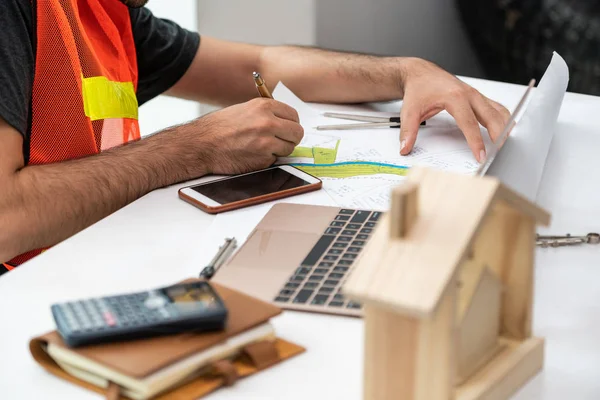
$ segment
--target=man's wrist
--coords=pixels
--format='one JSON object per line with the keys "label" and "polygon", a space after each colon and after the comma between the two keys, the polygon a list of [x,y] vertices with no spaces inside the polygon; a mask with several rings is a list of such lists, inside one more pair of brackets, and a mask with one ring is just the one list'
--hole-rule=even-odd
{"label": "man's wrist", "polygon": [[396,76],[396,80],[400,94],[400,98],[404,97],[405,88],[411,72],[415,70],[415,66],[425,61],[419,58],[411,57],[396,57],[394,69],[395,68],[397,72]]}

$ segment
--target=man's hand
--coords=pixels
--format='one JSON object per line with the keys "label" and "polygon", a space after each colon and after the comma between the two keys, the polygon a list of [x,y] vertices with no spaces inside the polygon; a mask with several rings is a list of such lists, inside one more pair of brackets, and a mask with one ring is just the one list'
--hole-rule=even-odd
{"label": "man's hand", "polygon": [[268,167],[273,164],[278,156],[286,156],[292,153],[295,147],[303,138],[303,129],[299,122],[298,114],[294,109],[283,103],[269,99],[257,98],[245,103],[232,106],[213,113],[190,123],[189,127],[198,127],[200,132],[187,129],[188,135],[177,134],[189,146],[197,145],[207,169],[206,173],[223,174],[235,174],[248,172]]}
{"label": "man's hand", "polygon": [[69,161],[38,166],[24,166],[21,135],[0,118],[0,188],[0,247],[0,262],[5,262],[18,255],[30,250],[54,245],[152,190],[159,187],[199,177],[208,173],[227,174],[246,172],[271,166],[277,156],[288,156],[304,136],[296,111],[284,104],[270,99],[256,99],[246,103],[230,107],[183,125],[171,128],[140,141],[108,150],[97,155]]}
{"label": "man's hand", "polygon": [[404,100],[401,112],[401,130],[400,135],[402,155],[409,154],[413,147],[416,139],[420,123],[429,118],[446,109],[455,119],[475,157],[480,162],[485,161],[486,155],[480,129],[479,122],[487,129],[493,142],[498,138],[511,115],[504,106],[487,98],[471,87],[435,65],[422,59],[405,59],[401,62],[404,64],[402,81],[404,94]]}
{"label": "man's hand", "polygon": [[448,111],[456,120],[459,127],[463,132],[476,159],[481,162],[486,157],[478,121],[487,128],[493,141],[499,136],[510,113],[501,105],[489,99],[432,63],[416,58],[382,57],[334,52],[308,48],[284,46],[266,47],[224,41],[204,36],[194,61],[184,76],[170,91],[172,95],[204,102],[229,105],[246,100],[257,94],[251,77],[251,71],[260,71],[265,78],[274,85],[279,81],[284,82],[294,93],[307,102],[332,103],[353,103],[383,101],[403,99],[401,141],[404,145],[400,154],[408,154],[414,146],[420,122],[444,110]]}

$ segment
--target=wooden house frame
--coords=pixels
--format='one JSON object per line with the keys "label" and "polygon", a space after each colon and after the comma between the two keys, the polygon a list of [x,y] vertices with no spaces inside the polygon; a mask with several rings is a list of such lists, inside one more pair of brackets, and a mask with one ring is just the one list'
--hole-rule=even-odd
{"label": "wooden house frame", "polygon": [[413,169],[404,184],[393,190],[391,210],[382,219],[343,289],[347,296],[364,304],[365,325],[364,398],[370,400],[447,400],[506,399],[543,367],[543,340],[532,336],[532,313],[536,224],[549,224],[549,214],[504,186],[494,178],[473,177],[425,169]]}

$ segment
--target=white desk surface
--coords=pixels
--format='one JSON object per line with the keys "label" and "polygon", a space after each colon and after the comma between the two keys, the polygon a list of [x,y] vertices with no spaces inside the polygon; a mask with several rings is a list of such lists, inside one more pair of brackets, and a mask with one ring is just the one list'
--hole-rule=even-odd
{"label": "white desk surface", "polygon": [[[35,364],[28,351],[28,340],[54,328],[49,308],[52,303],[63,300],[137,290],[168,284],[197,274],[201,266],[190,267],[185,261],[197,248],[213,218],[179,200],[176,193],[179,185],[155,191],[40,256],[31,262],[0,278],[0,399],[99,399],[98,395],[76,387],[51,376]],[[539,250],[537,259],[534,333],[547,339],[545,369],[515,396],[518,400],[546,399],[600,399],[600,245]],[[362,322],[357,319],[287,312],[274,320],[278,334],[308,348],[305,354],[212,395],[209,399],[360,399],[362,391]],[[600,146],[600,98],[567,93],[559,118],[558,129],[550,151],[538,201],[553,213],[552,232],[584,233],[600,230],[600,168],[597,163]],[[522,87],[479,80],[467,80],[489,97],[514,105],[522,91]]]}

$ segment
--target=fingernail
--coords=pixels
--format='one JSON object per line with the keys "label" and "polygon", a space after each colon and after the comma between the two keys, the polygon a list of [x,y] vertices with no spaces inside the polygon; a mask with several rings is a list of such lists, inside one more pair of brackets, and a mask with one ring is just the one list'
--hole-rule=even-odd
{"label": "fingernail", "polygon": [[400,153],[402,153],[402,150],[406,147],[406,143],[407,143],[406,139],[405,139],[401,141]]}
{"label": "fingernail", "polygon": [[481,150],[479,156],[479,161],[480,163],[484,163],[486,160],[486,154],[485,150]]}

